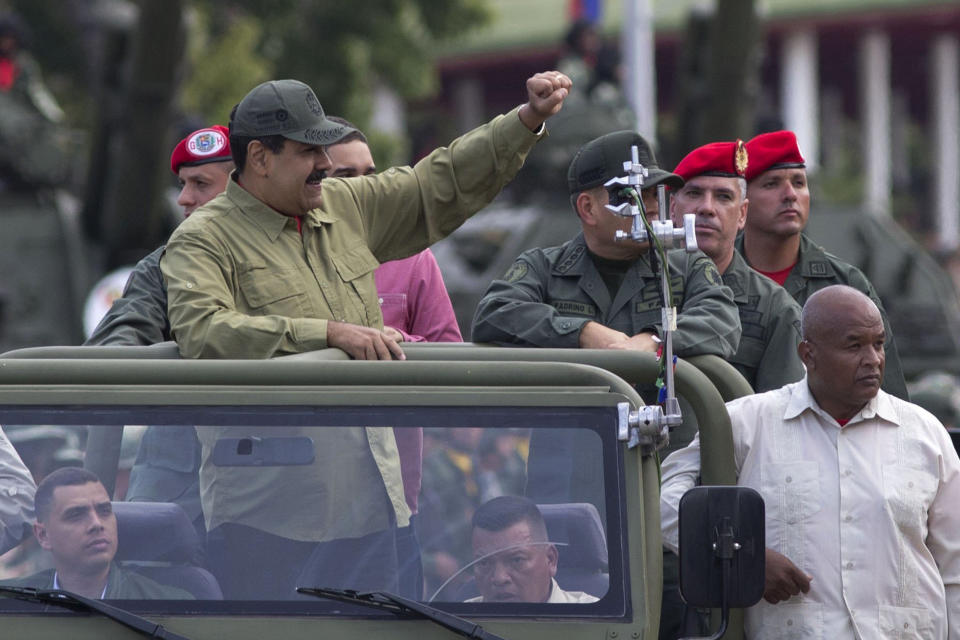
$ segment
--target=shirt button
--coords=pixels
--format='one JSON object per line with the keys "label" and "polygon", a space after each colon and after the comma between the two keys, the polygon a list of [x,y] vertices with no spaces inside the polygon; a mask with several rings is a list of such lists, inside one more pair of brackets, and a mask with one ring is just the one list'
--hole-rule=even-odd
{"label": "shirt button", "polygon": [[186,284],[186,288],[191,289],[195,286],[194,285],[192,282],[187,282]]}
{"label": "shirt button", "polygon": [[847,515],[846,517],[845,515],[845,521],[848,522],[852,521],[852,517],[851,515]]}
{"label": "shirt button", "polygon": [[907,622],[905,622],[903,626],[905,630],[909,628],[909,623]]}
{"label": "shirt button", "polygon": [[908,488],[912,488],[914,487],[914,483],[911,481],[909,482],[908,483]]}
{"label": "shirt button", "polygon": [[792,477],[790,476],[786,476],[785,481],[787,483],[791,483],[792,481]]}
{"label": "shirt button", "polygon": [[383,304],[384,301],[383,298],[378,298],[378,302],[379,304]]}
{"label": "shirt button", "polygon": [[793,625],[793,621],[792,619],[788,619],[786,622],[787,627],[788,626],[792,626]]}
{"label": "shirt button", "polygon": [[852,569],[853,567],[853,563],[851,562],[847,562],[845,566],[847,570],[848,569]]}

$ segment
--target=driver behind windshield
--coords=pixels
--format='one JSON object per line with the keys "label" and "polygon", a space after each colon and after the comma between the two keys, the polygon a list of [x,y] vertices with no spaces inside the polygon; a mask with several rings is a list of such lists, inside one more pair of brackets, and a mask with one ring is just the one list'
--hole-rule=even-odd
{"label": "driver behind windshield", "polygon": [[471,602],[591,603],[597,601],[597,597],[581,591],[564,591],[555,580],[558,562],[558,553],[555,545],[549,542],[545,521],[536,504],[527,498],[512,496],[501,496],[487,502],[477,509],[472,519],[473,529],[472,542],[474,558],[473,568],[480,596],[466,600]]}

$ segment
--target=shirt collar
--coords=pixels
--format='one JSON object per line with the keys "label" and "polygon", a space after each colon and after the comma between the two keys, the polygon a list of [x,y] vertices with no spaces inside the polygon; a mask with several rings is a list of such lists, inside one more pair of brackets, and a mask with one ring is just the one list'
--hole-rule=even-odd
{"label": "shirt collar", "polygon": [[[289,216],[279,213],[258,199],[236,182],[232,175],[227,185],[226,196],[272,241],[276,241],[288,224],[295,225],[295,220]],[[305,214],[303,223],[309,226],[318,226],[322,224],[335,222],[335,217],[331,214],[322,209],[314,209]]]}
{"label": "shirt collar", "polygon": [[[790,390],[790,397],[786,405],[783,416],[784,420],[794,419],[809,409],[824,419],[835,420],[819,406],[809,389],[807,375],[803,379],[788,386]],[[877,418],[898,426],[897,414],[889,395],[880,389],[877,394],[855,415],[851,419],[847,424],[855,423],[861,420],[867,420]]]}
{"label": "shirt collar", "polygon": [[[57,590],[61,589],[58,579],[58,574],[55,570],[53,578],[52,590]],[[108,573],[108,579],[104,586],[103,590],[99,599],[105,599],[108,586],[109,586],[109,580],[110,576]]]}

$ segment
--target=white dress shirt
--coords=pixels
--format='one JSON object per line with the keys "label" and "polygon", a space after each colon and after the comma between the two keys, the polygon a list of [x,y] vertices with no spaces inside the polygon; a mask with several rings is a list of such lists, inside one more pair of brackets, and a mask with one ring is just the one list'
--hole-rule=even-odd
{"label": "white dress shirt", "polygon": [[[776,390],[738,399],[726,404],[732,421],[738,484],[756,489],[766,501],[766,546],[781,553],[813,578],[809,592],[774,605],[762,601],[746,611],[746,637],[767,639],[824,638],[960,640],[960,462],[946,430],[929,412],[881,391],[843,427],[816,404],[804,379]],[[665,459],[662,475],[661,514],[665,546],[677,551],[679,499],[695,484],[701,462],[698,437],[688,446]]]}

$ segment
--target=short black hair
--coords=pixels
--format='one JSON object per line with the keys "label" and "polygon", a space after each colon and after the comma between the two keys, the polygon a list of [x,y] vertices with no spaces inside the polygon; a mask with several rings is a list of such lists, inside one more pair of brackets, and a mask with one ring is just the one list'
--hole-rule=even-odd
{"label": "short black hair", "polygon": [[34,506],[37,521],[44,522],[50,514],[55,489],[62,486],[78,486],[90,483],[100,483],[100,479],[93,473],[80,467],[63,467],[52,472],[45,477],[37,487],[34,499]]}
{"label": "short black hair", "polygon": [[328,115],[327,119],[331,121],[351,128],[355,130],[328,146],[332,146],[342,144],[358,140],[368,145],[368,141],[365,135],[353,124],[344,118],[337,116],[332,116]]}
{"label": "short black hair", "polygon": [[472,518],[473,527],[482,529],[487,531],[498,532],[520,522],[527,522],[534,536],[542,536],[544,542],[548,540],[546,526],[543,516],[536,504],[526,497],[514,496],[501,496],[490,500],[479,507],[475,512]]}
{"label": "short black hair", "polygon": [[231,112],[228,128],[231,132],[229,136],[229,141],[231,153],[237,173],[243,173],[247,157],[247,152],[249,143],[255,140],[259,141],[269,150],[275,154],[279,153],[283,150],[286,140],[285,136],[279,135],[269,135],[256,137],[233,135],[233,120],[239,104],[234,106]]}

